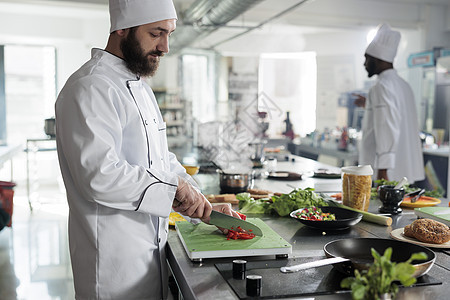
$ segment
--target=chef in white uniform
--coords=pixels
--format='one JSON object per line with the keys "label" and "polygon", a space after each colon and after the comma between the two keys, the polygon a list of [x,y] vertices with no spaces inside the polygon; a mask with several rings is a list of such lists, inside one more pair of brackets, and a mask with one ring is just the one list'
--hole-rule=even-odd
{"label": "chef in white uniform", "polygon": [[401,78],[393,67],[393,61],[396,54],[401,36],[399,32],[391,29],[389,25],[381,24],[372,42],[368,46],[365,53],[365,67],[369,76],[378,75],[376,83],[370,90],[366,101],[361,95],[354,104],[365,103],[365,111],[362,128],[363,135],[359,155],[359,164],[364,165],[370,164],[376,170],[375,174],[378,179],[394,180],[398,181],[406,176],[410,183],[424,179],[424,168],[422,150],[419,135],[418,119],[413,91],[407,82]]}
{"label": "chef in white uniform", "polygon": [[[168,149],[166,137],[166,128],[152,90],[140,77],[153,76],[157,68],[160,57],[169,51],[169,35],[175,30],[177,17],[172,0],[110,0],[110,35],[105,50],[93,49],[91,59],[70,77],[58,97],[56,104],[57,150],[69,205],[69,241],[74,280],[76,299],[161,299],[167,297],[167,269],[165,254],[168,230],[168,217],[172,208],[188,217],[199,218],[207,222],[212,208],[203,195],[194,187],[195,183]],[[227,204],[213,208],[231,215],[238,216]],[[178,206],[172,206],[175,198]]]}

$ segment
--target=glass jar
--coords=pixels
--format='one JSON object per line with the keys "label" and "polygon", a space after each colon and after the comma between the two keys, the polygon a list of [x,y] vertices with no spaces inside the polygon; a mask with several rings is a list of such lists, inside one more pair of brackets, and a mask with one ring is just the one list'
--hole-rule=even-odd
{"label": "glass jar", "polygon": [[277,171],[277,158],[273,157],[269,157],[267,160],[267,171],[269,174]]}
{"label": "glass jar", "polygon": [[372,182],[373,168],[369,165],[365,165],[361,166],[342,167],[342,196],[343,204],[350,207],[364,211],[368,211],[369,206],[370,202]]}

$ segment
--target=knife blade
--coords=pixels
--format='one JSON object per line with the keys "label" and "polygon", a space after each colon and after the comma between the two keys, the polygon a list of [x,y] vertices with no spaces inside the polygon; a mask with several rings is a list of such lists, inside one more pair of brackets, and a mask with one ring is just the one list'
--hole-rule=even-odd
{"label": "knife blade", "polygon": [[209,223],[218,227],[225,228],[231,230],[236,230],[236,228],[240,226],[244,230],[257,236],[263,236],[262,230],[257,226],[247,221],[228,215],[212,210]]}

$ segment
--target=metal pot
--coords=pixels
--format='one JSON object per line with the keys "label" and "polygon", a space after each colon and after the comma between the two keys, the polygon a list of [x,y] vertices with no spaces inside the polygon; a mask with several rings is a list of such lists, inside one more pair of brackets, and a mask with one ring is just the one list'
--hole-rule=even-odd
{"label": "metal pot", "polygon": [[45,134],[52,138],[56,136],[56,127],[55,118],[47,118],[49,119],[45,119],[44,130]]}
{"label": "metal pot", "polygon": [[221,193],[235,193],[233,194],[244,192],[248,189],[253,187],[254,179],[254,171],[246,173],[225,173],[221,170],[218,171],[220,178],[220,187]]}

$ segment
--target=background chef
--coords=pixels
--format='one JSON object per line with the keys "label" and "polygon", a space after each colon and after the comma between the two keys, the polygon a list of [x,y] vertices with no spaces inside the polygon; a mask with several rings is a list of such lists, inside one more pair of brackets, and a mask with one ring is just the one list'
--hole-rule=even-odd
{"label": "background chef", "polygon": [[394,180],[398,181],[403,177],[407,177],[410,182],[424,180],[424,169],[422,151],[419,134],[418,120],[413,92],[408,83],[399,76],[393,67],[393,63],[401,37],[400,33],[391,29],[389,25],[381,24],[372,42],[368,46],[365,53],[365,61],[364,65],[368,73],[368,77],[379,75],[375,84],[369,91],[367,100],[361,96],[356,99],[355,104],[361,106],[365,106],[365,111],[362,128],[363,135],[359,155],[359,164],[365,165],[370,164],[376,171],[377,179]]}
{"label": "background chef", "polygon": [[[93,49],[89,60],[70,77],[59,95],[55,106],[57,131],[56,138],[59,161],[66,189],[69,206],[69,241],[74,280],[76,299],[161,299],[167,296],[167,269],[165,255],[168,227],[168,217],[175,198],[178,205],[173,209],[187,216],[208,221],[212,206],[194,186],[194,182],[167,147],[166,128],[152,90],[141,78],[155,74],[161,56],[169,51],[169,36],[175,30],[177,16],[172,0],[110,0],[110,34],[105,50]],[[239,217],[227,204],[214,209]]]}

